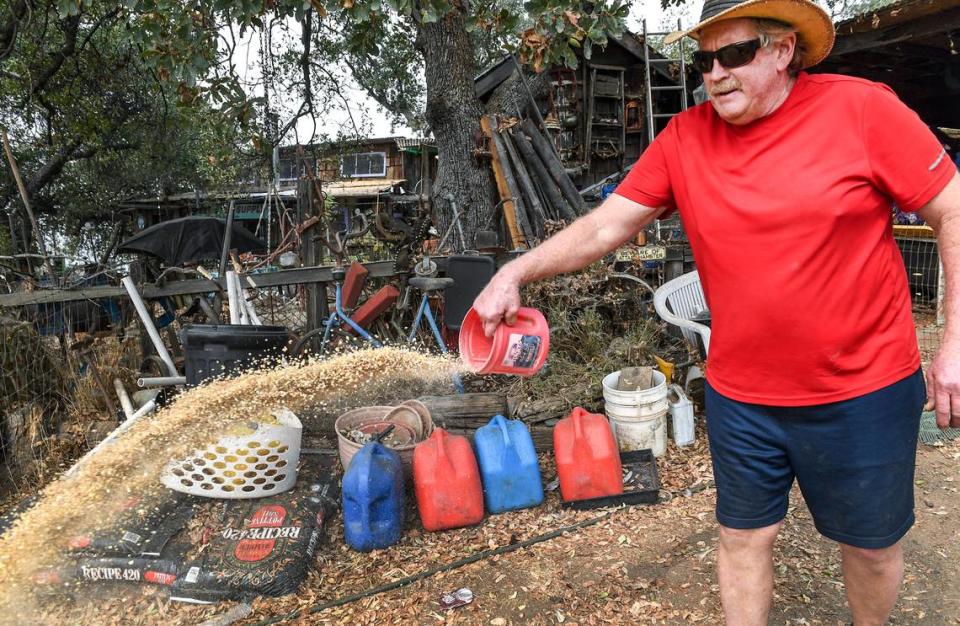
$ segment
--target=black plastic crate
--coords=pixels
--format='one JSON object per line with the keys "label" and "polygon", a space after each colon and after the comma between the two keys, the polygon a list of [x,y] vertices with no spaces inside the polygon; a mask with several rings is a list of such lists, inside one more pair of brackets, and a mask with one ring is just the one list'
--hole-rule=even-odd
{"label": "black plastic crate", "polygon": [[655,459],[651,449],[621,452],[621,462],[624,479],[624,490],[623,494],[581,500],[567,501],[562,501],[562,507],[578,510],[586,510],[612,506],[642,504],[653,504],[659,501],[660,482]]}
{"label": "black plastic crate", "polygon": [[181,342],[184,348],[186,385],[197,385],[210,378],[238,373],[255,362],[273,358],[279,358],[289,339],[289,330],[282,326],[236,325],[200,325],[188,324],[181,330]]}

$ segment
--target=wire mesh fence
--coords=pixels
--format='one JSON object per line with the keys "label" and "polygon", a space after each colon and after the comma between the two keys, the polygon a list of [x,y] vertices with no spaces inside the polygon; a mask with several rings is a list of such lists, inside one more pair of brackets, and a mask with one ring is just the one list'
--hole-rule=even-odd
{"label": "wire mesh fence", "polygon": [[[12,480],[22,482],[42,471],[52,453],[51,442],[64,447],[64,420],[72,421],[68,429],[79,430],[80,447],[90,445],[89,427],[92,422],[104,423],[108,428],[117,415],[116,398],[112,392],[112,378],[120,378],[133,390],[133,381],[149,362],[152,349],[137,330],[138,325],[124,307],[126,298],[120,297],[102,301],[23,306],[3,309],[0,318],[0,463],[0,490]],[[929,228],[897,226],[894,234],[904,260],[922,361],[926,367],[939,346],[943,328],[942,312],[943,282],[937,242]],[[307,314],[309,285],[305,283],[249,289],[246,293],[263,324],[286,326],[294,336],[301,337],[310,331]],[[179,330],[185,322],[210,323],[192,304],[197,296],[148,301],[153,317],[159,322],[169,317],[161,331],[176,359]],[[371,332],[383,340],[405,341],[417,302],[412,300],[405,308],[397,306],[371,327]],[[683,242],[680,226],[669,222],[647,240],[666,244]],[[432,346],[434,339],[427,331],[421,332],[423,344]],[[383,285],[384,278],[367,285],[370,293]],[[321,325],[324,317],[317,310],[312,318]],[[441,302],[430,305],[441,311]]]}
{"label": "wire mesh fence", "polygon": [[304,285],[290,285],[259,290],[250,300],[254,307],[261,322],[266,325],[284,326],[297,335],[309,330],[307,326],[308,317],[306,309],[306,294]]}
{"label": "wire mesh fence", "polygon": [[944,289],[938,245],[931,229],[925,227],[897,226],[895,230],[895,238],[904,260],[910,292],[919,348],[924,366],[928,365],[939,346],[943,330],[943,305]]}

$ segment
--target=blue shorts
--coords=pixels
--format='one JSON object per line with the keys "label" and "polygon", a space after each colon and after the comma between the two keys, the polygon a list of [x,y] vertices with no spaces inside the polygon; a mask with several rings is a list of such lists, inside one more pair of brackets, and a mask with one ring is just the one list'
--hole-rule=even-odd
{"label": "blue shorts", "polygon": [[914,474],[920,415],[925,401],[925,383],[920,370],[906,378],[876,391],[848,400],[806,407],[782,407],[743,403],[726,398],[707,385],[705,394],[708,434],[718,495],[716,517],[722,526],[738,529],[762,528],[784,520],[794,477],[798,483],[819,532],[830,539],[860,548],[877,549],[894,545],[914,523]]}

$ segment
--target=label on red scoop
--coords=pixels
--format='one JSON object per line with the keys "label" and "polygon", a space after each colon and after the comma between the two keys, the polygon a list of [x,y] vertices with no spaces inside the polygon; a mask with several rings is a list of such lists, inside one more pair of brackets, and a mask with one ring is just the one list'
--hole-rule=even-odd
{"label": "label on red scoop", "polygon": [[528,368],[532,366],[535,362],[539,353],[541,344],[541,337],[534,335],[525,335],[518,333],[511,333],[508,340],[508,343],[502,365],[507,367]]}

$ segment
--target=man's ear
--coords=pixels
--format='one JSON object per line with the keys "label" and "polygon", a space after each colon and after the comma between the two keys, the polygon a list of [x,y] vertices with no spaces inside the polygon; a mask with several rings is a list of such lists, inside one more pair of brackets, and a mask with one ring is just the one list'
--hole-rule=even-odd
{"label": "man's ear", "polygon": [[774,44],[777,54],[777,70],[782,71],[787,70],[792,60],[797,43],[797,35],[794,33],[789,33],[785,35]]}

